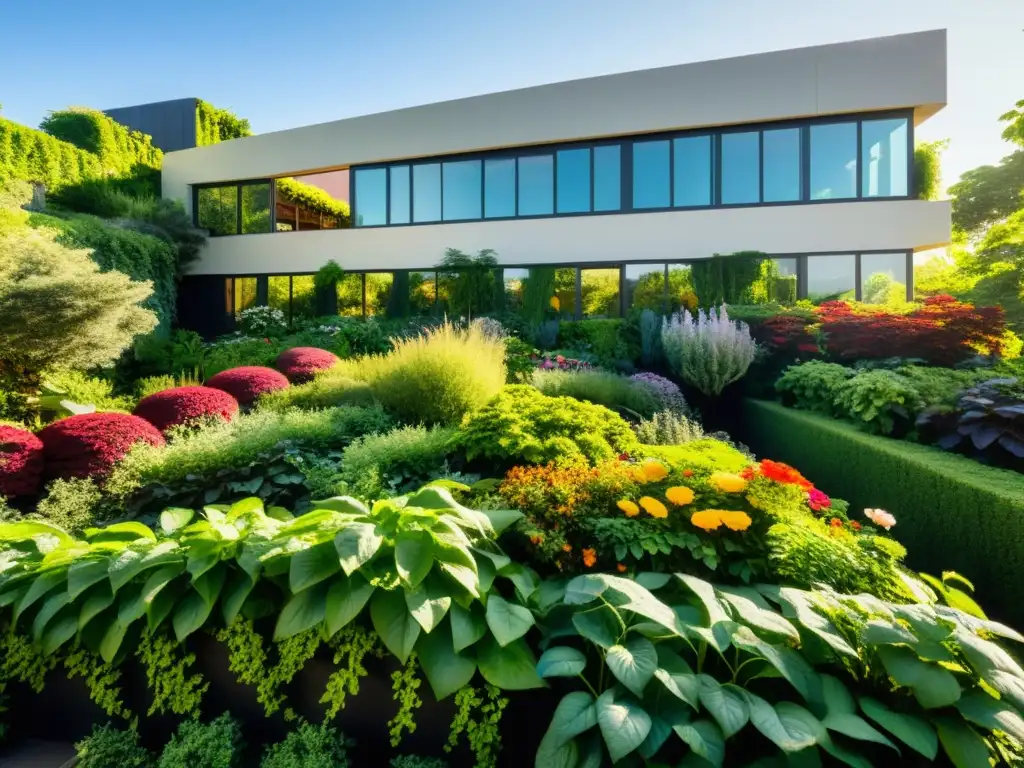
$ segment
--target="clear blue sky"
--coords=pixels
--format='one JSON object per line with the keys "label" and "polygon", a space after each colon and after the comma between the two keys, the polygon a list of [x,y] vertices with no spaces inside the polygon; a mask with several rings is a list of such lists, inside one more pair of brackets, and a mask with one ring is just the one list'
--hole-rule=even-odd
{"label": "clear blue sky", "polygon": [[949,29],[949,106],[918,132],[923,139],[951,137],[944,170],[947,183],[971,167],[996,161],[1012,149],[1000,140],[996,118],[1024,96],[1024,0],[513,0],[391,0],[283,2],[279,0],[93,0],[35,0],[17,3],[0,1],[0,99],[5,117],[35,127],[48,111],[74,104],[108,108],[194,95],[249,118],[257,133],[482,93],[615,72],[940,27]]}

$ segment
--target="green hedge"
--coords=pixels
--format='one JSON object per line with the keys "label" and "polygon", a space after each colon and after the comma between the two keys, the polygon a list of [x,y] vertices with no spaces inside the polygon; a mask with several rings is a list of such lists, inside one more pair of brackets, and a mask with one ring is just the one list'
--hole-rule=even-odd
{"label": "green hedge", "polygon": [[98,156],[43,132],[0,118],[0,183],[10,179],[40,182],[46,185],[48,191],[103,176],[103,169]]}
{"label": "green hedge", "polygon": [[144,169],[159,169],[162,164],[163,152],[153,145],[151,137],[120,124],[99,110],[78,107],[51,112],[43,121],[40,127],[42,131],[56,138],[69,143],[98,157],[104,174],[119,177],[130,176]]}
{"label": "green hedge", "polygon": [[826,492],[850,501],[851,520],[861,515],[864,508],[883,508],[895,515],[898,521],[893,533],[909,549],[911,567],[934,573],[950,568],[973,580],[981,603],[992,615],[1019,626],[1024,620],[1024,475],[989,467],[969,459],[926,446],[860,432],[855,426],[765,401],[747,400],[744,407],[745,441],[760,455],[791,463]]}
{"label": "green hedge", "polygon": [[215,107],[211,104],[202,100],[197,100],[196,117],[196,146],[204,146],[253,135],[249,121],[238,117],[228,110]]}

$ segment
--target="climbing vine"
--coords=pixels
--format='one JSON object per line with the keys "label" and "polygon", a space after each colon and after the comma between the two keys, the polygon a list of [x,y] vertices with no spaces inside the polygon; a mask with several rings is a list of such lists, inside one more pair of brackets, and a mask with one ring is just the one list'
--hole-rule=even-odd
{"label": "climbing vine", "polygon": [[209,682],[204,682],[201,674],[188,675],[189,668],[196,662],[195,654],[185,653],[183,647],[165,634],[143,633],[136,655],[145,668],[148,684],[153,696],[153,702],[147,714],[172,712],[181,715],[199,716],[202,697],[209,688]]}
{"label": "climbing vine", "polygon": [[501,695],[500,688],[487,684],[482,692],[469,685],[456,693],[455,698],[456,710],[445,751],[450,752],[457,746],[460,736],[464,733],[474,755],[476,768],[496,768],[498,756],[501,749],[500,721],[504,710],[508,703],[508,698]]}
{"label": "climbing vine", "polygon": [[92,700],[109,715],[132,719],[134,729],[137,724],[137,716],[133,720],[131,711],[126,708],[121,698],[122,691],[120,686],[121,670],[106,662],[98,655],[83,649],[79,649],[69,653],[63,661],[69,679],[79,676],[84,678]]}
{"label": "climbing vine", "polygon": [[328,642],[334,650],[334,662],[339,668],[329,676],[325,692],[319,703],[328,704],[324,720],[331,720],[343,709],[348,695],[356,696],[359,692],[361,678],[367,676],[368,672],[363,665],[364,658],[370,653],[378,658],[384,658],[384,650],[376,634],[356,625],[349,625]]}
{"label": "climbing vine", "polygon": [[397,747],[402,740],[403,730],[410,734],[416,731],[415,710],[422,706],[422,701],[418,692],[422,682],[417,675],[417,665],[416,654],[412,653],[401,670],[392,673],[392,686],[394,694],[393,699],[400,703],[399,711],[388,723],[392,746]]}

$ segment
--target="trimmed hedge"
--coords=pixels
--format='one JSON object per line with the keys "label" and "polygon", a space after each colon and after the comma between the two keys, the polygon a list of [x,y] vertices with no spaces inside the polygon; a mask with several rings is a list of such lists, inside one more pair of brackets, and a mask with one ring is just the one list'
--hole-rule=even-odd
{"label": "trimmed hedge", "polygon": [[99,110],[81,107],[74,107],[63,110],[53,111],[41,122],[40,129],[50,135],[91,153],[99,158],[104,174],[118,176],[128,176],[139,172],[142,168],[159,169],[162,164],[163,152],[153,145],[151,137],[117,122]]}
{"label": "trimmed hedge", "polygon": [[104,177],[102,165],[98,156],[43,132],[0,118],[0,183],[12,179],[44,183],[48,191],[91,179]]}
{"label": "trimmed hedge", "polygon": [[50,478],[64,478],[106,477],[117,463],[137,442],[145,442],[155,446],[164,446],[164,437],[155,426],[137,416],[112,412],[75,415],[52,423],[37,434],[43,445],[46,476]]}
{"label": "trimmed hedge", "polygon": [[261,366],[242,366],[222,371],[206,380],[205,386],[224,391],[231,395],[243,406],[251,405],[263,394],[287,388],[291,385],[283,373]]}
{"label": "trimmed hedge", "polygon": [[293,347],[281,353],[276,360],[276,367],[294,384],[306,383],[312,381],[317,372],[330,369],[340,361],[338,356],[326,350],[315,347]]}
{"label": "trimmed hedge", "polygon": [[239,405],[235,398],[227,392],[210,387],[196,386],[183,386],[160,391],[142,399],[134,409],[133,414],[147,421],[165,433],[169,428],[191,422],[204,417],[219,417],[225,421],[229,421],[238,413]]}
{"label": "trimmed hedge", "polygon": [[849,501],[851,519],[858,519],[866,508],[882,508],[894,514],[898,522],[892,533],[909,549],[911,567],[935,574],[951,569],[968,577],[976,585],[979,602],[995,616],[1014,625],[1024,624],[1024,584],[1019,577],[1024,570],[1024,475],[982,465],[975,461],[928,446],[863,433],[853,425],[764,401],[746,400],[744,407],[745,434],[741,438],[760,455],[770,455],[797,467],[823,491]]}

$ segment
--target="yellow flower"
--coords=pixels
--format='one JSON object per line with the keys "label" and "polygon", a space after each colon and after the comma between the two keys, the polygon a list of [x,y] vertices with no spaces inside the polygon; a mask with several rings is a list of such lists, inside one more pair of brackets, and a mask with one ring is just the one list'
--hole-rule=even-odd
{"label": "yellow flower", "polygon": [[549,303],[551,308],[556,312],[560,310],[560,299],[556,296],[552,296]]}
{"label": "yellow flower", "polygon": [[736,531],[743,531],[748,529],[753,521],[747,513],[740,511],[723,511],[718,515],[724,525],[731,530]]}
{"label": "yellow flower", "polygon": [[653,517],[662,519],[668,517],[668,511],[664,504],[653,497],[645,496],[640,498],[640,506]]}
{"label": "yellow flower", "polygon": [[626,499],[621,499],[616,502],[617,507],[626,514],[627,517],[635,517],[639,512],[639,508],[636,503]]}
{"label": "yellow flower", "polygon": [[691,523],[697,527],[707,531],[715,530],[722,525],[722,521],[717,510],[703,510],[695,513],[691,518]]}
{"label": "yellow flower", "polygon": [[713,472],[709,478],[709,483],[713,486],[724,492],[733,493],[738,493],[744,491],[747,487],[748,481],[736,474],[721,472]]}
{"label": "yellow flower", "polygon": [[643,463],[642,470],[644,478],[648,481],[654,482],[659,481],[668,476],[669,472],[662,464],[656,461],[648,461]]}
{"label": "yellow flower", "polygon": [[694,493],[690,488],[683,486],[675,486],[667,489],[665,493],[667,499],[675,505],[680,506],[686,505],[692,503],[695,497]]}

